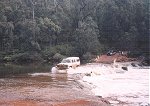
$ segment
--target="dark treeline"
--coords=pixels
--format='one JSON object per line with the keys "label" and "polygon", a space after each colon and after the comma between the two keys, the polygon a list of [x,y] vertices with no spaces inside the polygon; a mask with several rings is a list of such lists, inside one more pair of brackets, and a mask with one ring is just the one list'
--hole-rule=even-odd
{"label": "dark treeline", "polygon": [[149,12],[149,0],[0,0],[0,60],[11,61],[45,60],[50,60],[55,57],[56,59],[61,56],[72,56],[87,57],[90,55],[96,55],[104,52],[107,50],[112,49],[128,51],[139,51],[144,53],[149,52]]}

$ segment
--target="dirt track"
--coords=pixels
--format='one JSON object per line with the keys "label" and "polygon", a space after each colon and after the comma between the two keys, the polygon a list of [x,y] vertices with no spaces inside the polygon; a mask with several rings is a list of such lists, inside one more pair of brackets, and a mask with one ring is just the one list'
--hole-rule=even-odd
{"label": "dirt track", "polygon": [[134,61],[137,59],[133,58],[129,58],[125,55],[122,55],[118,53],[116,53],[116,54],[111,56],[103,55],[97,56],[97,57],[94,61],[94,62],[101,63],[106,63],[107,64],[115,62],[113,61],[116,60],[116,62],[123,62]]}

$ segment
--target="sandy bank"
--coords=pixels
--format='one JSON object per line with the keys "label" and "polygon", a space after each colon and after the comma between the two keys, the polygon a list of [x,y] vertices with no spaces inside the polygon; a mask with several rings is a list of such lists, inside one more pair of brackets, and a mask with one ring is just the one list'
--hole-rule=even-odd
{"label": "sandy bank", "polygon": [[42,101],[28,100],[18,100],[10,101],[0,100],[0,106],[109,106],[109,105],[108,101],[106,101],[103,99],[99,99],[99,101],[94,101],[83,99],[77,99],[75,100],[70,100],[62,102],[58,102],[52,103],[47,101],[43,101],[42,103]]}

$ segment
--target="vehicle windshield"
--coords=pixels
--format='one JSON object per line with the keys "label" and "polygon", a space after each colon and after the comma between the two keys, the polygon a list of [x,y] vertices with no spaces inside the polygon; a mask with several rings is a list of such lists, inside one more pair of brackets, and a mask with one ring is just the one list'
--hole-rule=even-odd
{"label": "vehicle windshield", "polygon": [[63,59],[61,63],[70,63],[70,60],[66,59]]}

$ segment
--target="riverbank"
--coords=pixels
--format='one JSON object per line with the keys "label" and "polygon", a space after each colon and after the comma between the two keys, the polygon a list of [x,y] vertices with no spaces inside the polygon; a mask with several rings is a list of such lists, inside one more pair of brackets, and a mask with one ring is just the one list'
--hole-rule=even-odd
{"label": "riverbank", "polygon": [[[78,74],[82,75],[80,76],[81,80],[78,81],[85,86],[87,88],[92,91],[95,96],[98,96],[103,98],[111,103],[111,105],[118,106],[135,106],[143,104],[147,104],[150,102],[149,99],[149,71],[150,67],[142,67],[138,65],[138,62],[133,62],[119,63],[118,62],[114,65],[115,64],[97,64],[99,63],[93,64],[88,64],[84,66],[79,67],[75,70],[70,70],[69,69],[68,74]],[[124,70],[120,67],[127,67],[127,70]],[[133,63],[134,63],[134,67],[133,64]]]}

